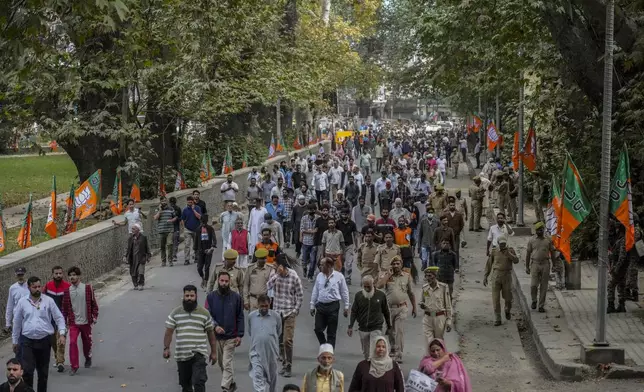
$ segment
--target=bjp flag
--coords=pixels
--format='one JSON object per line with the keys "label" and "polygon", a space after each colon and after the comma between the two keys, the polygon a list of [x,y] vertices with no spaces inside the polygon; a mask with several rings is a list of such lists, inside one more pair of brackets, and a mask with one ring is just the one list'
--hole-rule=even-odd
{"label": "bjp flag", "polygon": [[6,229],[3,216],[2,206],[2,202],[0,200],[0,253],[6,250]]}
{"label": "bjp flag", "polygon": [[135,175],[130,194],[130,199],[132,199],[136,202],[140,202],[141,201],[141,197],[140,182],[139,173],[135,174]]}
{"label": "bjp flag", "polygon": [[50,203],[48,215],[44,230],[52,238],[57,238],[57,228],[56,224],[57,206],[56,201],[57,197],[56,186],[56,178],[57,177],[53,176],[52,189],[50,199]]}
{"label": "bjp flag", "polygon": [[493,121],[491,121],[488,127],[487,134],[487,139],[488,151],[494,151],[495,147],[499,144],[500,140],[499,135],[497,132],[495,125]]}
{"label": "bjp flag", "polygon": [[82,220],[92,215],[97,209],[100,202],[101,192],[101,168],[94,173],[84,182],[83,182],[75,192],[75,198],[76,220]]}
{"label": "bjp flag", "polygon": [[512,153],[512,157],[513,169],[516,171],[520,170],[519,169],[520,158],[519,143],[519,133],[515,131],[514,136],[514,141]]}
{"label": "bjp flag", "polygon": [[22,221],[22,225],[17,238],[18,246],[22,249],[26,249],[32,245],[32,231],[33,227],[32,204],[32,196],[30,193],[29,202],[24,217]]}

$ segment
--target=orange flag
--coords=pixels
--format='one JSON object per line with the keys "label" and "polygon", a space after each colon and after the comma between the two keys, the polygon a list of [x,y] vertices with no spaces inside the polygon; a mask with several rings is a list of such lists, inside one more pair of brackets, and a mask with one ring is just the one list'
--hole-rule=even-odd
{"label": "orange flag", "polygon": [[515,131],[514,136],[514,142],[513,146],[512,157],[513,167],[515,171],[519,170],[520,155],[519,146],[519,133]]}
{"label": "orange flag", "polygon": [[100,204],[101,192],[101,169],[99,169],[94,173],[84,182],[83,182],[75,192],[75,196],[76,220],[82,220],[92,215],[96,211],[99,204]]}
{"label": "orange flag", "polygon": [[522,159],[524,164],[528,170],[532,172],[536,170],[537,164],[537,146],[536,135],[534,127],[534,118],[531,122],[527,137],[521,153]]}
{"label": "orange flag", "polygon": [[133,182],[130,194],[130,199],[132,199],[136,202],[141,202],[140,180],[138,172],[135,176],[134,182]]}
{"label": "orange flag", "polygon": [[4,221],[2,207],[2,203],[0,199],[0,253],[6,250],[6,229]]}
{"label": "orange flag", "polygon": [[497,132],[496,127],[493,121],[491,121],[488,127],[487,134],[487,139],[488,151],[492,152],[499,143],[499,136]]}
{"label": "orange flag", "polygon": [[21,228],[19,232],[17,241],[20,248],[25,249],[32,245],[32,230],[33,226],[32,205],[32,195],[30,194],[29,202],[23,219]]}
{"label": "orange flag", "polygon": [[56,189],[56,178],[57,177],[53,176],[53,180],[52,187],[49,210],[47,219],[44,230],[52,238],[57,238],[57,227],[56,223],[57,207],[56,200],[57,196]]}

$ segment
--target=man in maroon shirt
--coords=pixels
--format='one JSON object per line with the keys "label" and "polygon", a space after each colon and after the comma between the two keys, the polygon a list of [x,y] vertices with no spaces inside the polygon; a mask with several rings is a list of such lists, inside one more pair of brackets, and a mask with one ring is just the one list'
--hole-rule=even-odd
{"label": "man in maroon shirt", "polygon": [[[70,283],[63,279],[64,274],[62,266],[56,266],[52,268],[53,279],[46,283],[44,290],[44,293],[52,298],[61,312],[62,312],[63,293],[70,287]],[[57,370],[61,373],[64,372],[65,346],[64,344],[59,344],[59,336],[57,329],[52,337],[51,347],[55,357]]]}

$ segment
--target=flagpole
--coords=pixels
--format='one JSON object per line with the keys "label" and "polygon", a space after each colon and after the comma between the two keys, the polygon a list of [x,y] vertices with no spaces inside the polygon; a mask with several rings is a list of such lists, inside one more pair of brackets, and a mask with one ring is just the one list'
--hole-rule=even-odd
{"label": "flagpole", "polygon": [[[520,85],[519,94],[519,111],[518,115],[519,135],[519,151],[523,148],[524,144],[524,94],[525,94],[523,81],[524,77],[523,69],[521,68],[519,78]],[[518,208],[517,225],[521,227],[525,226],[524,219],[524,165],[523,160],[520,156],[519,161],[519,165],[518,172],[519,170]],[[534,207],[539,208],[539,205]]]}
{"label": "flagpole", "polygon": [[281,97],[278,97],[276,105],[276,122],[277,134],[276,132],[277,138],[277,143],[280,143],[281,139]]}
{"label": "flagpole", "polygon": [[608,248],[608,233],[610,189],[611,145],[612,120],[613,66],[614,4],[615,0],[608,0],[606,8],[606,21],[604,71],[603,114],[602,139],[600,204],[598,271],[597,306],[596,334],[594,342],[594,346],[608,346],[609,344],[606,339],[607,283]]}

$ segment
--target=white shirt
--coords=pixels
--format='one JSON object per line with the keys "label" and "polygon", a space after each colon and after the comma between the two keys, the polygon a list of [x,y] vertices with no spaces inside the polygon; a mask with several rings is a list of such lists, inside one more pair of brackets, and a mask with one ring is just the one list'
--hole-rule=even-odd
{"label": "white shirt", "polygon": [[247,180],[250,184],[250,180],[253,178],[255,178],[256,182],[259,183],[261,182],[261,175],[259,172],[255,172],[255,173],[252,172],[248,174]]}
{"label": "white shirt", "polygon": [[446,171],[446,159],[444,158],[440,158],[435,162],[437,162],[437,166],[439,170],[439,171],[444,172]]}
{"label": "white shirt", "polygon": [[223,196],[223,200],[228,201],[235,201],[236,199],[236,194],[239,189],[238,185],[234,182],[232,182],[229,184],[226,180],[221,186],[220,191],[224,191],[226,192],[222,193]]}
{"label": "white shirt", "polygon": [[487,240],[491,241],[492,247],[498,247],[498,239],[501,235],[505,235],[507,237],[514,235],[514,232],[508,224],[504,224],[502,228],[499,227],[497,223],[489,228]]}
{"label": "white shirt", "polygon": [[6,309],[6,313],[5,317],[6,323],[6,327],[9,328],[12,324],[14,310],[18,302],[21,298],[29,295],[30,293],[26,281],[22,284],[16,282],[10,286],[9,291]]}
{"label": "white shirt", "polygon": [[353,173],[354,178],[357,185],[361,188],[364,183],[364,177],[362,173],[360,172],[356,173]]}
{"label": "white shirt", "polygon": [[61,334],[64,335],[66,330],[65,321],[61,312],[58,308],[53,299],[46,295],[41,295],[39,302],[34,304],[29,296],[24,297],[19,300],[15,309],[13,317],[13,327],[12,338],[13,344],[18,344],[21,335],[31,339],[42,339],[54,334],[53,320]]}
{"label": "white shirt", "polygon": [[328,172],[329,182],[332,184],[337,185],[339,184],[341,179],[341,175],[344,171],[345,170],[341,167],[331,167]]}
{"label": "white shirt", "polygon": [[376,194],[380,194],[382,191],[386,189],[386,183],[387,179],[382,179],[382,177],[375,181],[375,188]]}
{"label": "white shirt", "polygon": [[124,214],[124,216],[127,222],[128,229],[128,233],[132,235],[132,228],[134,224],[138,224],[141,228],[140,232],[143,232],[143,225],[141,220],[140,211],[138,208],[134,208],[134,210],[133,211],[127,210]]}
{"label": "white shirt", "polygon": [[313,177],[312,185],[315,190],[318,191],[323,191],[327,189],[328,183],[329,181],[326,173],[322,172],[316,172]]}
{"label": "white shirt", "polygon": [[315,309],[316,305],[320,303],[324,304],[342,300],[345,306],[345,310],[349,309],[350,304],[348,287],[344,276],[339,272],[334,270],[328,278],[322,271],[318,273],[312,292],[310,305],[311,309]]}

